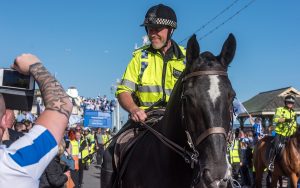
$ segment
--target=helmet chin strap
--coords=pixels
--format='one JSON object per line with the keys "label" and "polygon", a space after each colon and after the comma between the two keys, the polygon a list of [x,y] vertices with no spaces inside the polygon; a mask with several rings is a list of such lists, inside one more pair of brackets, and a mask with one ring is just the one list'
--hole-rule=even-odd
{"label": "helmet chin strap", "polygon": [[169,40],[171,40],[172,35],[174,31],[174,29],[173,28],[169,28],[168,30],[167,39],[165,43],[162,47],[161,49],[165,48],[168,44]]}

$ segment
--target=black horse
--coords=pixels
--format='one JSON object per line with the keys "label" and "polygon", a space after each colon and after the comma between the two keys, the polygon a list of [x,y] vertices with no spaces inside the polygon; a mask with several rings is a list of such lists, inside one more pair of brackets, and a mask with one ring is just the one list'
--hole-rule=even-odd
{"label": "black horse", "polygon": [[236,42],[234,37],[231,33],[224,44],[221,52],[219,56],[215,56],[209,52],[205,52],[200,55],[200,47],[194,34],[188,41],[186,59],[187,61],[185,70],[182,74],[174,88],[167,107],[164,118],[160,121],[159,126],[155,126],[157,131],[176,144],[180,147],[177,152],[169,147],[162,143],[158,136],[149,132],[143,136],[141,140],[136,144],[119,183],[119,187],[128,188],[178,188],[201,187],[227,187],[227,180],[231,177],[230,168],[226,158],[226,137],[230,128],[231,118],[232,102],[235,94],[230,81],[227,75],[227,69],[234,56],[236,47]]}

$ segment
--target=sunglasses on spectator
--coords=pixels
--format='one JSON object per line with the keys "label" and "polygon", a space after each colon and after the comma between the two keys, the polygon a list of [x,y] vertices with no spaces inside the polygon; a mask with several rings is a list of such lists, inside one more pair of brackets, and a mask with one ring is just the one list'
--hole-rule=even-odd
{"label": "sunglasses on spectator", "polygon": [[294,102],[285,102],[288,104],[294,104]]}

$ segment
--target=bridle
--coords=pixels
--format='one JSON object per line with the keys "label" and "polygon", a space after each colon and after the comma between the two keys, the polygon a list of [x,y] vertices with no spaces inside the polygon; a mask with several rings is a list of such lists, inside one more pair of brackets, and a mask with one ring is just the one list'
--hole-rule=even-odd
{"label": "bridle", "polygon": [[[214,127],[207,129],[197,138],[195,143],[197,147],[204,139],[213,134],[224,134],[225,138],[227,135],[226,130],[222,127]],[[228,76],[227,72],[223,71],[198,71],[187,74],[182,80],[182,83],[186,81],[191,78],[200,76],[205,75],[213,75],[224,76]],[[184,104],[183,100],[185,100],[186,99],[184,93],[184,85],[183,85],[181,97],[182,103],[181,101],[182,107],[182,123],[186,125],[186,133],[189,135],[186,137],[191,138],[190,134],[188,131],[187,124],[185,121]]]}
{"label": "bridle", "polygon": [[[184,91],[184,84],[182,88],[181,99],[182,115],[181,119],[183,124],[186,125],[185,131],[186,133],[187,138],[187,142],[189,146],[192,151],[189,151],[170,140],[147,124],[142,122],[140,123],[143,125],[151,132],[162,142],[168,147],[177,153],[184,158],[185,162],[191,164],[191,168],[193,169],[193,178],[192,187],[194,187],[198,183],[200,179],[200,175],[199,152],[197,151],[195,146],[197,146],[201,143],[208,137],[211,135],[216,134],[223,134],[226,140],[227,134],[226,130],[222,127],[214,127],[207,129],[196,139],[195,144],[193,141],[190,133],[188,130],[185,117],[184,110],[183,100],[185,100]],[[209,75],[228,76],[227,72],[223,71],[198,71],[187,74],[183,77],[181,81],[183,83],[189,79],[191,78],[200,76],[205,75]]]}
{"label": "bridle", "polygon": [[[195,140],[195,142],[192,141],[191,135],[188,129],[188,125],[186,122],[184,106],[184,104],[186,101],[186,97],[184,93],[185,91],[184,85],[183,83],[189,79],[191,78],[200,76],[205,75],[209,75],[228,76],[227,72],[223,71],[196,71],[191,73],[190,73],[183,77],[182,81],[181,81],[183,85],[182,88],[181,96],[181,100],[182,118],[181,116],[182,125],[185,125],[185,130],[190,148],[192,149],[194,153],[197,157],[197,164],[196,162],[197,168],[201,169],[200,168],[198,161],[199,154],[195,147],[195,146],[199,146],[206,138],[214,134],[220,134],[224,135],[225,140],[227,136],[227,134],[226,130],[222,127],[212,127],[207,129],[198,136]],[[200,177],[200,170],[194,170],[193,173],[193,178],[192,187],[199,183]]]}

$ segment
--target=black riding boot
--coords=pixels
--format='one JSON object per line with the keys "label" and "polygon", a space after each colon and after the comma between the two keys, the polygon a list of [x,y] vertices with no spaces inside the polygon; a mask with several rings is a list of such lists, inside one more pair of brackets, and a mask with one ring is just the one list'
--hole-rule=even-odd
{"label": "black riding boot", "polygon": [[109,145],[105,150],[103,156],[103,161],[101,171],[101,188],[113,188],[114,186],[115,180],[117,173],[113,166],[113,159],[115,146],[117,139],[120,134],[128,129],[133,126],[132,121],[129,120],[122,128],[114,137]]}
{"label": "black riding boot", "polygon": [[269,160],[268,171],[269,169],[272,173],[274,170],[274,163],[276,154],[275,156],[276,151],[275,153],[275,148],[273,145],[272,148],[270,150],[269,157],[268,162]]}
{"label": "black riding boot", "polygon": [[274,139],[270,150],[269,157],[269,163],[268,168],[272,173],[274,170],[274,162],[277,154],[278,148],[279,143],[281,143],[281,137],[283,136],[279,135],[276,135]]}
{"label": "black riding boot", "polygon": [[112,188],[114,183],[115,171],[114,173],[113,166],[113,160],[112,160],[114,144],[110,144],[106,150],[105,151],[103,157],[103,161],[101,171],[101,188]]}

